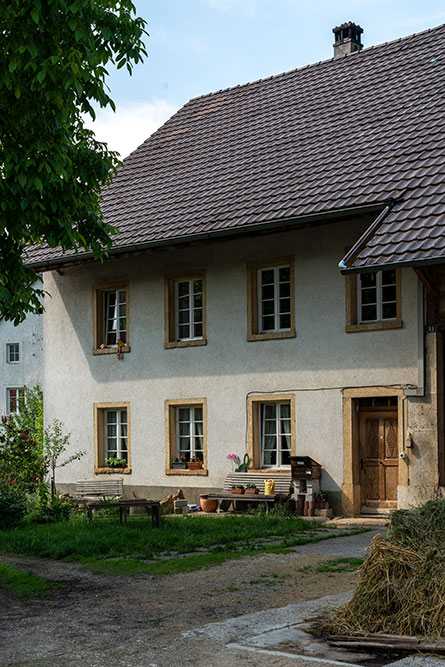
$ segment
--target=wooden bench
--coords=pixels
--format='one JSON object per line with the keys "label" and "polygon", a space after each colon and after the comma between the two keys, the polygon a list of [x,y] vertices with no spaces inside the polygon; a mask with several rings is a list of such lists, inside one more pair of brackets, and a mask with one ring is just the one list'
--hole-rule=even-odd
{"label": "wooden bench", "polygon": [[[288,499],[290,495],[292,487],[292,483],[291,470],[283,472],[264,472],[228,473],[225,479],[222,493],[210,493],[207,497],[218,500],[217,512],[226,511],[232,506],[235,512],[238,504],[252,503],[256,504],[260,503],[264,504],[267,512],[270,506]],[[253,495],[232,494],[232,487],[242,484],[245,488],[249,484],[255,484],[259,490],[259,494]],[[265,495],[265,482],[273,478],[275,485],[275,495]]]}
{"label": "wooden bench", "polygon": [[160,502],[146,499],[123,499],[125,500],[107,501],[97,501],[87,502],[85,506],[87,511],[87,517],[89,522],[92,522],[93,511],[100,509],[119,508],[119,514],[120,524],[127,523],[127,515],[129,507],[143,507],[147,513],[151,515],[153,527],[159,528],[161,525],[161,511]]}
{"label": "wooden bench", "polygon": [[73,500],[80,500],[84,502],[90,499],[109,498],[120,498],[123,494],[123,478],[116,478],[112,479],[107,479],[103,480],[99,479],[87,480],[78,480],[76,483],[76,498]]}

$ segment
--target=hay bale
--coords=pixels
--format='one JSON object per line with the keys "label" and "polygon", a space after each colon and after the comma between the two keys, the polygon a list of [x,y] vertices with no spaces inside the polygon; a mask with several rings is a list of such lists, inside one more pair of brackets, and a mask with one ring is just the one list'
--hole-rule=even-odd
{"label": "hay bale", "polygon": [[361,569],[358,584],[350,601],[338,610],[328,627],[331,634],[380,633],[437,638],[445,638],[445,500],[428,501],[424,506],[411,510],[399,510],[392,513],[389,530],[386,536],[377,535],[372,542],[369,553]]}

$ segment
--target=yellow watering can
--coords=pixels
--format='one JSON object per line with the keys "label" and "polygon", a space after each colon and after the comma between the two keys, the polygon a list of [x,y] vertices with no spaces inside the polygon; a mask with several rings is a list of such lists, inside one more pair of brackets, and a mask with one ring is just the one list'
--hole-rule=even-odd
{"label": "yellow watering can", "polygon": [[273,479],[270,479],[265,482],[265,495],[274,495],[275,491],[275,483]]}

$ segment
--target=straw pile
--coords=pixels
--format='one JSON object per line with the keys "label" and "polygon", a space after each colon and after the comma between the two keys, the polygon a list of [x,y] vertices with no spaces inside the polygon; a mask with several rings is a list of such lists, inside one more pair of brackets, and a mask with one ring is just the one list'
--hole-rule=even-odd
{"label": "straw pile", "polygon": [[385,537],[379,535],[374,538],[368,555],[361,569],[360,578],[353,596],[349,602],[339,609],[327,628],[329,634],[346,635],[360,632],[445,638],[445,500],[432,500],[421,507],[411,510],[397,510],[391,516],[389,531]]}

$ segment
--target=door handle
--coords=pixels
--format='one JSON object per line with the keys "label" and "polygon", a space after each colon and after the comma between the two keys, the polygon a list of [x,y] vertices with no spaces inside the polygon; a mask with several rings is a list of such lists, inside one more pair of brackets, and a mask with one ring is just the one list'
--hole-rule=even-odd
{"label": "door handle", "polygon": [[383,461],[381,460],[378,462],[382,465],[383,465]]}

